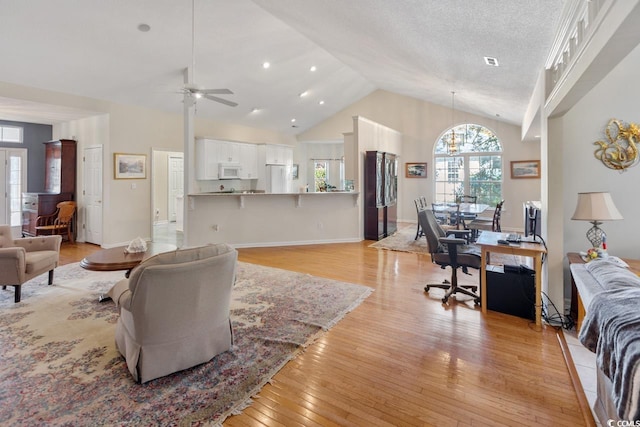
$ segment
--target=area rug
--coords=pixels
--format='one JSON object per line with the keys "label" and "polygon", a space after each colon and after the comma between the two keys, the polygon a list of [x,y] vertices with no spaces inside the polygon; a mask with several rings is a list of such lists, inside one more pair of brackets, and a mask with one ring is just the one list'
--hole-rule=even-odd
{"label": "area rug", "polygon": [[411,226],[399,227],[397,231],[392,235],[376,242],[370,245],[370,246],[375,248],[405,252],[429,254],[427,242],[424,236],[415,239],[417,226],[416,224]]}
{"label": "area rug", "polygon": [[153,425],[219,425],[227,416],[239,412],[251,403],[251,397],[259,391],[279,369],[365,299],[373,290],[368,287],[334,281],[303,274],[239,262],[236,283],[232,293],[231,314],[235,340],[232,349],[199,366],[140,385],[134,382],[115,346],[114,335],[118,315],[113,302],[98,303],[97,296],[123,277],[123,272],[91,272],[72,264],[56,268],[53,286],[46,286],[47,275],[40,276],[23,286],[21,303],[13,304],[13,287],[0,292],[0,425],[40,426]]}

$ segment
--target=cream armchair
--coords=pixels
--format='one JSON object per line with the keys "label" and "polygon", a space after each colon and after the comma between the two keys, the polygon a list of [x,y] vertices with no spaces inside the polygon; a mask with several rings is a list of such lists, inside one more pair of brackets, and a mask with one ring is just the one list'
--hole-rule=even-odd
{"label": "cream armchair", "polygon": [[40,236],[32,238],[25,238],[13,239],[10,225],[0,225],[0,284],[3,290],[8,286],[14,286],[14,300],[17,304],[21,299],[21,285],[30,279],[49,271],[48,281],[49,286],[53,283],[53,273],[59,262],[59,254],[62,237],[58,235],[54,236]]}
{"label": "cream armchair", "polygon": [[121,280],[109,291],[109,295],[119,308],[120,316],[117,323],[115,336],[117,349],[125,357],[128,368],[135,380],[143,383],[208,361],[218,354],[227,350],[234,344],[230,318],[231,291],[235,278],[237,251],[227,244],[216,244],[164,253],[151,257],[132,270],[129,278]]}

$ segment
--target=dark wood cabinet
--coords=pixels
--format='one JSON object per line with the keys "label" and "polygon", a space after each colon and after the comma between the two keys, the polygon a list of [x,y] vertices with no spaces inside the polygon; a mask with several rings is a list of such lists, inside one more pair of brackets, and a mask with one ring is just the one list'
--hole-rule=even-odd
{"label": "dark wood cabinet", "polygon": [[45,188],[43,192],[30,192],[22,194],[22,235],[27,236],[36,236],[36,220],[38,216],[53,214],[59,201],[75,200],[76,182],[76,141],[63,139],[45,142]]}
{"label": "dark wood cabinet", "polygon": [[45,193],[70,193],[75,196],[76,178],[76,141],[72,140],[62,139],[60,140],[45,142]]}

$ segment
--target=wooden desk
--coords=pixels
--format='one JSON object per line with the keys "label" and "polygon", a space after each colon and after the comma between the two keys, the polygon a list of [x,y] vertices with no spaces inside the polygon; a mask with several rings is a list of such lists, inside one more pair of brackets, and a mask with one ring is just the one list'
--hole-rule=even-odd
{"label": "wooden desk", "polygon": [[490,252],[507,254],[511,254],[519,256],[530,257],[534,259],[535,281],[535,318],[536,326],[541,330],[542,320],[541,316],[542,310],[542,255],[547,252],[543,244],[529,243],[521,243],[518,245],[503,245],[496,243],[500,239],[506,239],[507,233],[483,231],[475,244],[481,247],[481,303],[482,311],[485,315],[487,311],[487,293],[486,295],[487,283],[486,267],[490,262]]}
{"label": "wooden desk", "polygon": [[176,250],[176,246],[168,243],[155,243],[151,242],[147,244],[147,251],[142,253],[125,253],[126,246],[123,246],[100,250],[89,255],[80,261],[80,266],[88,270],[103,271],[131,270],[144,260],[154,255],[165,252]]}

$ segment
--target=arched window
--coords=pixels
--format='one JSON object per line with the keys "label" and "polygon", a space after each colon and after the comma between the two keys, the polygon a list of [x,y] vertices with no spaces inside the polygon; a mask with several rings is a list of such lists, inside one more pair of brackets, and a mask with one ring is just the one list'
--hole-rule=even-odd
{"label": "arched window", "polygon": [[[436,144],[434,152],[435,174],[434,201],[440,202],[454,203],[458,195],[477,195],[477,203],[496,205],[502,198],[502,147],[496,135],[489,129],[483,126],[475,124],[462,124],[445,131]],[[450,148],[453,134],[455,137],[455,145],[457,149],[452,152]]]}

